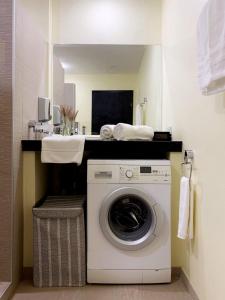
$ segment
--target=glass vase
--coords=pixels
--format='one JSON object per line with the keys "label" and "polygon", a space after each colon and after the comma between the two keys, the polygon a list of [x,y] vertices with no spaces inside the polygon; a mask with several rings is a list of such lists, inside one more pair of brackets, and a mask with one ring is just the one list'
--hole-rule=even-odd
{"label": "glass vase", "polygon": [[69,120],[65,119],[64,121],[63,119],[62,130],[62,135],[65,136],[71,135],[71,126]]}

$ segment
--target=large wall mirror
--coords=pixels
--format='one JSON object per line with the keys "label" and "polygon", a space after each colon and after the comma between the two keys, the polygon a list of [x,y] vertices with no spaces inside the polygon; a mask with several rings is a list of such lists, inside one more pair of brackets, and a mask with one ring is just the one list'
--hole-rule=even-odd
{"label": "large wall mirror", "polygon": [[156,130],[161,130],[162,112],[162,99],[161,95],[162,77],[162,58],[160,46],[140,45],[54,45],[53,80],[53,105],[69,105],[74,107],[74,109],[79,111],[76,120],[80,125],[80,127],[85,126],[87,134],[98,133],[98,129],[101,123],[96,124],[95,120],[102,120],[107,123],[128,120],[127,122],[133,124],[140,123],[151,126]]}

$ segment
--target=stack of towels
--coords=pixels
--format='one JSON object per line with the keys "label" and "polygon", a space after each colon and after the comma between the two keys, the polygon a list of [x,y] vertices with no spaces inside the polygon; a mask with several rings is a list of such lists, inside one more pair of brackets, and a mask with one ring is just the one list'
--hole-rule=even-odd
{"label": "stack of towels", "polygon": [[116,124],[118,125],[103,125],[100,131],[100,135],[102,139],[111,139],[113,138],[117,140],[124,140],[122,141],[131,140],[152,140],[152,139],[154,135],[154,131],[152,127],[144,125],[138,125],[134,126],[129,124],[121,123]]}

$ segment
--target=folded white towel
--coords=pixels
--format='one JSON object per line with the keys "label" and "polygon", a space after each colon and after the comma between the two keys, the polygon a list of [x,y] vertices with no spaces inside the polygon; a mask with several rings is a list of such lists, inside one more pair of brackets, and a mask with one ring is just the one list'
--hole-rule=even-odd
{"label": "folded white towel", "polygon": [[153,136],[154,136],[154,132],[152,128],[148,126],[143,125],[141,126],[135,126],[123,123],[118,123],[115,127],[113,131],[113,135],[116,140],[134,140],[138,139],[143,140],[152,140]]}
{"label": "folded white towel", "polygon": [[225,0],[209,0],[204,7],[198,21],[198,54],[199,76],[200,89],[204,95],[210,95],[225,91],[225,41],[224,37],[225,27]]}
{"label": "folded white towel", "polygon": [[44,163],[76,163],[80,165],[82,161],[84,149],[85,137],[81,135],[66,136],[58,135],[54,135],[52,136],[46,137],[42,139],[42,143],[41,160]]}
{"label": "folded white towel", "polygon": [[189,178],[188,178],[184,176],[181,179],[180,186],[180,190],[179,211],[179,215],[178,232],[177,237],[181,239],[185,239],[187,238],[192,239],[193,237],[193,191],[190,192],[190,183]]}
{"label": "folded white towel", "polygon": [[136,125],[143,125],[143,107],[139,104],[137,104],[136,107]]}
{"label": "folded white towel", "polygon": [[109,125],[105,125],[101,127],[100,131],[100,135],[102,139],[108,139],[113,138],[113,131],[115,127],[115,125],[113,125],[107,124]]}

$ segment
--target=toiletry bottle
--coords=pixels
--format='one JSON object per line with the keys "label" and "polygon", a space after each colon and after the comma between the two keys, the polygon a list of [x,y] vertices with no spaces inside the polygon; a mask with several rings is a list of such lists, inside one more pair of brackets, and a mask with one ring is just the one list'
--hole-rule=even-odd
{"label": "toiletry bottle", "polygon": [[74,134],[79,134],[79,122],[75,122],[74,125]]}

